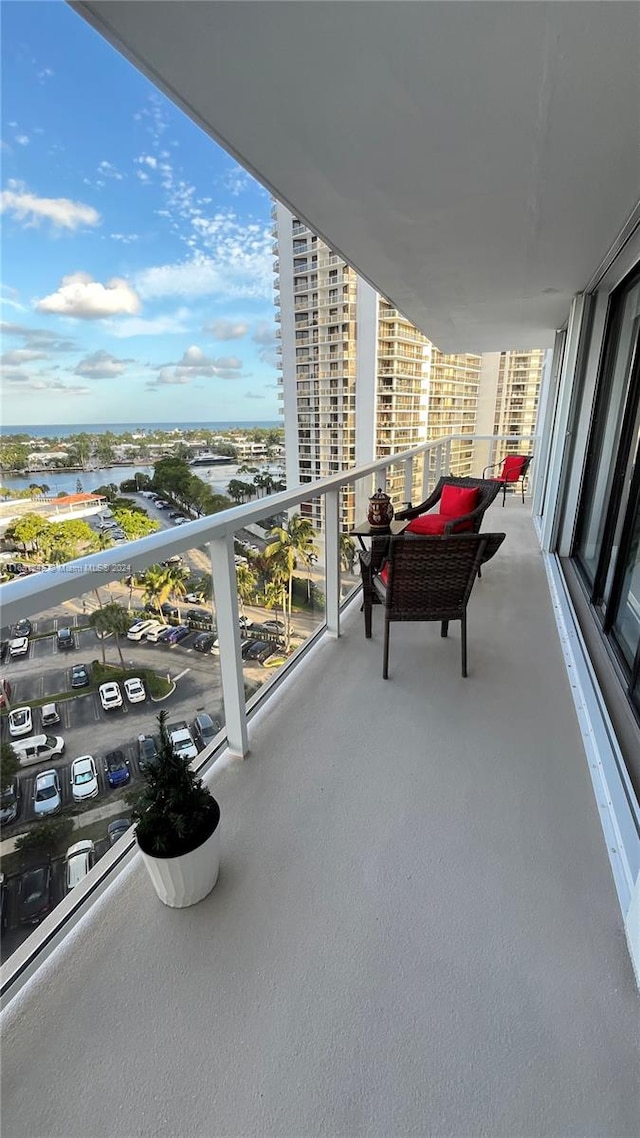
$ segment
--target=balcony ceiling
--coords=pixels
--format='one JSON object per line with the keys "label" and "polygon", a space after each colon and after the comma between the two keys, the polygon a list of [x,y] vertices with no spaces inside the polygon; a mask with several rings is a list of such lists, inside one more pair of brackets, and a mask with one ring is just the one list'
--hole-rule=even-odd
{"label": "balcony ceiling", "polygon": [[635,205],[640,173],[640,69],[638,65],[639,8],[628,3],[368,3],[179,2],[150,0],[93,0],[72,5],[215,139],[446,351],[483,351],[548,345],[567,314],[572,294],[583,289]]}

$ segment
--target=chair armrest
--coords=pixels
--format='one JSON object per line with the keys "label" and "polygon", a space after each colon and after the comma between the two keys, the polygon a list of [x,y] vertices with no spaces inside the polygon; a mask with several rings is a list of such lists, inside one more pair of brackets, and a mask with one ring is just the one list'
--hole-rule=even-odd
{"label": "chair armrest", "polygon": [[488,466],[483,469],[482,478],[484,479],[486,475],[487,471],[494,470],[497,468],[502,466],[502,462],[498,462]]}
{"label": "chair armrest", "polygon": [[431,509],[440,499],[442,490],[442,486],[437,486],[429,497],[417,506],[408,507],[404,510],[398,511],[395,515],[396,520],[412,520]]}

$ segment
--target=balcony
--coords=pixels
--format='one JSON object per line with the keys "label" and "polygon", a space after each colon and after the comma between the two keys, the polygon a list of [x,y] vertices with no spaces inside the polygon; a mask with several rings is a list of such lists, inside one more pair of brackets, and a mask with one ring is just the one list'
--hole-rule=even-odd
{"label": "balcony", "polygon": [[[458,632],[442,640],[436,625],[395,625],[391,633],[391,680],[382,681],[381,612],[374,612],[374,639],[365,642],[358,599],[343,614],[339,640],[325,634],[251,721],[251,754],[245,763],[222,754],[209,776],[222,808],[223,861],[219,883],[209,898],[191,910],[169,911],[156,900],[133,849],[111,885],[5,1012],[3,1122],[10,1135],[141,1133],[150,1126],[161,1136],[215,1133],[226,1134],[632,1134],[636,1125],[633,1050],[634,984],[606,854],[597,825],[583,748],[562,658],[544,568],[529,511],[515,498],[490,509],[484,529],[506,529],[508,541],[477,584],[469,609],[469,679],[460,679]],[[39,1075],[25,1095],[25,1070]],[[88,1048],[88,1025],[95,1025],[95,1050]]]}

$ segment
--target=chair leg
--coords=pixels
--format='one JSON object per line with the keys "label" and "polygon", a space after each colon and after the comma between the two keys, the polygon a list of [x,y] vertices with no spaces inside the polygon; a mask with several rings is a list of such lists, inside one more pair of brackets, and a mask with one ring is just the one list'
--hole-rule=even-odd
{"label": "chair leg", "polygon": [[370,639],[372,636],[372,609],[371,598],[365,595],[363,606],[364,610],[365,638]]}
{"label": "chair leg", "polygon": [[506,479],[503,483],[503,504],[502,502],[503,508],[504,508],[506,501]]}
{"label": "chair leg", "polygon": [[448,634],[449,621],[444,619],[441,623],[441,637],[446,638]]}
{"label": "chair leg", "polygon": [[525,500],[524,491],[524,478],[521,482],[522,494],[522,502],[524,505]]}
{"label": "chair leg", "polygon": [[462,667],[462,677],[467,678],[467,637],[466,614],[466,609],[461,618],[461,645]]}
{"label": "chair leg", "polygon": [[388,680],[389,641],[390,621],[385,617],[384,645],[383,652],[383,678]]}

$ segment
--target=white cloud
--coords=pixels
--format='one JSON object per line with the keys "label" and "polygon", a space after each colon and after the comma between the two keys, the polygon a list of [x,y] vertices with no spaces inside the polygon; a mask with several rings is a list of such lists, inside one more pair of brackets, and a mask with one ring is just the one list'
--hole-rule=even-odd
{"label": "white cloud", "polygon": [[23,348],[21,349],[16,349],[3,353],[0,357],[0,363],[3,367],[7,365],[20,367],[23,364],[40,359],[44,359],[48,358],[48,353],[34,349]]}
{"label": "white cloud", "polygon": [[140,165],[145,166],[145,165],[155,170],[157,168],[158,162],[157,157],[150,155],[142,155],[136,158],[136,162]]}
{"label": "white cloud", "polygon": [[255,400],[261,400],[266,397],[262,394],[254,392],[248,392],[244,394],[246,399]]}
{"label": "white cloud", "polygon": [[236,165],[224,172],[221,181],[224,186],[233,196],[237,196],[249,186],[252,180],[251,177],[242,167]]}
{"label": "white cloud", "polygon": [[29,391],[82,395],[90,394],[91,390],[89,387],[72,384],[67,384],[58,379],[47,377],[46,372],[33,375],[28,372],[18,368],[6,370],[3,374],[3,380],[8,385],[8,389],[21,393]]}
{"label": "white cloud", "polygon": [[275,328],[266,321],[260,321],[256,326],[251,338],[253,342],[259,345],[269,346],[273,344],[276,338],[275,333]]}
{"label": "white cloud", "polygon": [[112,233],[109,236],[111,240],[119,242],[126,245],[134,243],[140,239],[140,235],[134,233],[130,234]]}
{"label": "white cloud", "polygon": [[93,207],[64,198],[40,198],[28,191],[25,186],[14,181],[9,181],[9,188],[0,194],[0,212],[8,212],[20,221],[26,220],[28,228],[37,226],[43,218],[53,223],[54,228],[76,230],[84,226],[96,226],[100,221],[100,215]]}
{"label": "white cloud", "polygon": [[104,285],[92,279],[90,275],[82,272],[78,272],[64,277],[57,292],[39,301],[35,307],[40,311],[83,319],[94,319],[121,314],[136,314],[140,309],[140,299],[126,280],[115,277]]}
{"label": "white cloud", "polygon": [[75,350],[76,346],[75,342],[68,338],[64,338],[49,329],[35,329],[22,325],[2,321],[0,325],[0,330],[3,336],[9,336],[20,337],[23,342],[23,347],[40,351],[64,353]]}
{"label": "white cloud", "polygon": [[99,350],[81,360],[74,370],[74,374],[90,379],[101,379],[118,378],[126,369],[127,365],[134,361],[127,359],[121,360],[103,350]]}
{"label": "white cloud", "polygon": [[189,331],[187,321],[190,315],[189,310],[185,308],[179,308],[176,313],[163,315],[149,319],[134,317],[116,321],[105,321],[105,327],[112,336],[119,338],[127,338],[137,336],[155,336],[171,334],[184,334]]}
{"label": "white cloud", "polygon": [[15,137],[15,142],[21,146],[28,146],[30,141],[29,135],[23,134]]}
{"label": "white cloud", "polygon": [[45,83],[49,78],[53,77],[54,71],[50,68],[46,67],[37,73],[37,78],[41,84]]}
{"label": "white cloud", "polygon": [[113,164],[106,160],[102,160],[98,166],[98,172],[101,177],[105,177],[120,181],[124,179],[125,175],[120,172]]}
{"label": "white cloud", "polygon": [[243,338],[246,334],[249,326],[246,322],[240,321],[233,321],[226,319],[217,319],[206,325],[203,331],[219,341],[225,341]]}
{"label": "white cloud", "polygon": [[184,385],[199,377],[229,379],[245,378],[242,374],[242,361],[237,357],[210,358],[196,345],[187,348],[181,359],[176,364],[165,364],[159,369],[157,378],[147,384],[147,388],[174,384]]}

